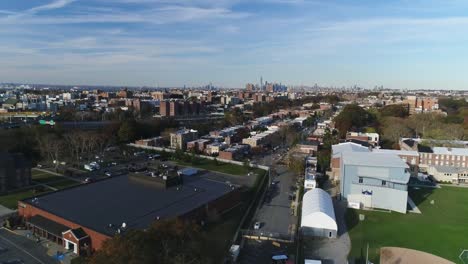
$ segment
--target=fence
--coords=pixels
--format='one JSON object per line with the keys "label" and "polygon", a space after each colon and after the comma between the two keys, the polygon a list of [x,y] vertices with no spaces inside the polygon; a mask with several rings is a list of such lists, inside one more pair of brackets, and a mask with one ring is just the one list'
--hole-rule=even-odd
{"label": "fence", "polygon": [[241,230],[242,236],[245,238],[249,239],[274,241],[286,243],[293,243],[295,240],[295,231],[291,234],[284,234],[273,232],[267,232],[260,230]]}

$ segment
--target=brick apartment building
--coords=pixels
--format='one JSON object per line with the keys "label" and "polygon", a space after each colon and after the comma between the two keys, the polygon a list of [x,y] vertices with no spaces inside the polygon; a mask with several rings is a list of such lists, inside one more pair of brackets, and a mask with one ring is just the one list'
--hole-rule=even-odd
{"label": "brick apartment building", "polygon": [[201,102],[195,102],[183,101],[177,100],[179,101],[161,101],[160,104],[160,115],[163,117],[187,116],[200,115],[204,110],[204,104]]}

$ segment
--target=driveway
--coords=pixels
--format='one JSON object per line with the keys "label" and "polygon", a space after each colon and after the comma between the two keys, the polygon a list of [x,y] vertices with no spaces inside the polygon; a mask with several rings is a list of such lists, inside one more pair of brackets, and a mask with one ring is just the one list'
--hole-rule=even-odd
{"label": "driveway", "polygon": [[351,241],[346,227],[345,218],[345,212],[347,207],[345,202],[334,200],[335,214],[338,226],[338,233],[339,237],[335,239],[306,237],[302,239],[303,252],[306,259],[320,259],[325,264],[343,264],[347,263],[347,257],[351,248]]}

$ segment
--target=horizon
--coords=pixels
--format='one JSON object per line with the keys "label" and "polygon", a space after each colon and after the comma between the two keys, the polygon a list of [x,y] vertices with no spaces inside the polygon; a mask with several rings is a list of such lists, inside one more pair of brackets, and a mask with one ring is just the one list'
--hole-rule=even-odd
{"label": "horizon", "polygon": [[78,85],[75,83],[92,83],[99,86],[160,87],[199,87],[209,83],[221,87],[244,88],[246,83],[258,83],[261,75],[265,81],[278,82],[295,86],[346,87],[355,86],[371,89],[376,86],[399,90],[467,90],[468,79],[463,73],[468,57],[468,48],[465,44],[468,34],[468,16],[462,13],[468,6],[468,2],[456,0],[448,2],[440,0],[420,1],[393,0],[382,3],[368,0],[355,3],[339,0],[326,1],[306,0],[197,0],[193,1],[173,0],[39,0],[35,1],[7,1],[0,3],[0,37],[4,40],[0,47],[3,62],[0,66],[0,80],[4,83],[47,83],[51,85]]}

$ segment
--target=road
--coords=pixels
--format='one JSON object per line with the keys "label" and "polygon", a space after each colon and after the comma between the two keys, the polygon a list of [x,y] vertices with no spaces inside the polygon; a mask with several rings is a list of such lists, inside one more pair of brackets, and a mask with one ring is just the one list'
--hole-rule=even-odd
{"label": "road", "polygon": [[60,263],[51,257],[47,255],[46,250],[43,246],[33,241],[22,236],[17,235],[10,232],[2,228],[0,231],[0,263],[11,261],[16,264],[47,264]]}
{"label": "road", "polygon": [[[297,217],[292,214],[290,195],[296,190],[293,173],[288,170],[286,166],[278,164],[279,160],[287,154],[287,149],[281,148],[274,152],[270,152],[265,155],[254,160],[258,164],[269,166],[271,167],[270,180],[268,184],[268,188],[265,192],[263,199],[258,208],[249,231],[256,235],[283,239],[288,241],[294,233],[294,229],[297,223]],[[272,241],[258,240],[247,239],[241,251],[240,259],[240,263],[271,263],[271,255],[290,252],[291,244],[285,243],[273,244]],[[261,226],[259,230],[253,230],[253,222],[260,222]]]}

